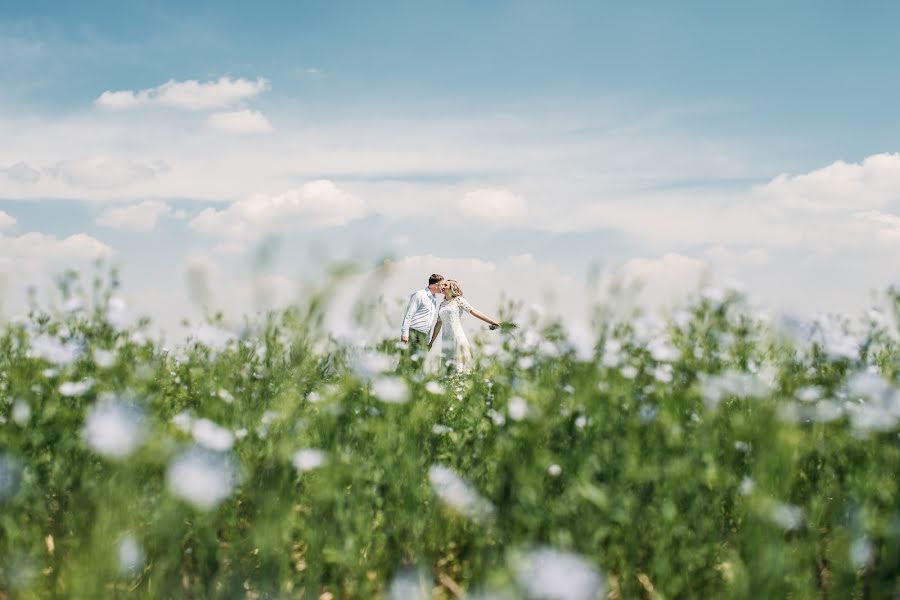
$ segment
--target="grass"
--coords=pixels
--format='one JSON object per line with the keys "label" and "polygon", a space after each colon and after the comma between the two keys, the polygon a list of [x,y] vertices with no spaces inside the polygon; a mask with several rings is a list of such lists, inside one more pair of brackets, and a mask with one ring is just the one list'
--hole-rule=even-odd
{"label": "grass", "polygon": [[295,598],[450,597],[479,593],[489,597],[808,598],[890,597],[900,592],[900,510],[898,500],[900,391],[900,295],[892,292],[893,309],[852,324],[832,321],[776,327],[755,316],[737,294],[700,298],[663,323],[644,318],[614,319],[598,310],[596,347],[589,354],[569,344],[558,322],[522,322],[510,307],[502,330],[484,333],[475,374],[459,378],[429,377],[396,365],[401,351],[390,339],[365,349],[334,341],[323,328],[327,292],[313,292],[297,307],[268,315],[233,333],[214,317],[187,345],[167,349],[143,333],[147,322],[123,326],[114,286],[96,281],[88,302],[79,303],[76,278],[61,286],[68,310],[32,309],[27,318],[5,324],[0,335],[0,589],[2,597]]}

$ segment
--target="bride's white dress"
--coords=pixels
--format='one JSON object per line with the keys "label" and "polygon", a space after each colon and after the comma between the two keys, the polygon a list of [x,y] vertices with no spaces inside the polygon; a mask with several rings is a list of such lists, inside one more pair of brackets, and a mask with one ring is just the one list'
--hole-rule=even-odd
{"label": "bride's white dress", "polygon": [[438,317],[442,323],[442,351],[443,363],[449,370],[459,372],[467,372],[471,370],[474,361],[470,344],[461,323],[461,317],[464,312],[470,312],[474,309],[461,295],[449,300],[444,300],[440,305],[438,311]]}

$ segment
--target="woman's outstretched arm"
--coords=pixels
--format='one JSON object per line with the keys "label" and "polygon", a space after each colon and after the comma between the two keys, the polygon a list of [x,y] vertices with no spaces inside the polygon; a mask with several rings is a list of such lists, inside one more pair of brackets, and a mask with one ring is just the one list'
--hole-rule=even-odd
{"label": "woman's outstretched arm", "polygon": [[489,324],[491,328],[495,328],[499,326],[499,323],[488,317],[476,309],[472,308],[470,312],[471,315]]}

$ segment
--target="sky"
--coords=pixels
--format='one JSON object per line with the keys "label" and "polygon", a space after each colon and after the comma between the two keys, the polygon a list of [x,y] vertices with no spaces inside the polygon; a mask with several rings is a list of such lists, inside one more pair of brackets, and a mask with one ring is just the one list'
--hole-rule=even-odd
{"label": "sky", "polygon": [[[91,269],[96,256],[121,269],[124,295],[135,314],[148,314],[167,333],[208,307],[220,308],[236,322],[244,312],[288,301],[320,281],[336,261],[354,261],[361,273],[348,283],[357,293],[384,297],[386,329],[397,328],[404,298],[434,271],[459,279],[470,302],[490,314],[507,298],[561,313],[575,327],[582,327],[591,296],[591,273],[601,273],[604,281],[643,281],[638,301],[649,307],[669,307],[706,285],[740,285],[758,305],[783,313],[858,312],[900,278],[900,117],[900,39],[894,34],[900,7],[894,3],[798,2],[793,3],[447,1],[410,2],[30,2],[0,4],[0,282],[0,315],[25,311],[26,289],[48,290],[63,268]],[[391,270],[378,281],[368,275],[387,257]]]}

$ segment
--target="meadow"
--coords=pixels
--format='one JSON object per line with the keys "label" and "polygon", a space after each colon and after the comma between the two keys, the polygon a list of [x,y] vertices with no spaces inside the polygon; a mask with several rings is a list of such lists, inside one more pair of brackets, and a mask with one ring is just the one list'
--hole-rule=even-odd
{"label": "meadow", "polygon": [[84,283],[72,275],[60,284],[59,302],[5,322],[0,333],[0,598],[296,598],[889,598],[900,594],[900,390],[900,291],[890,291],[886,305],[855,318],[771,319],[759,314],[736,292],[708,289],[664,319],[596,307],[594,346],[586,350],[570,343],[560,322],[511,303],[500,314],[511,326],[478,335],[478,369],[469,377],[429,376],[402,360],[403,349],[390,339],[361,347],[333,338],[325,326],[329,287],[309,291],[297,305],[229,328],[218,315],[194,326],[191,341],[167,347],[147,335],[148,323],[128,315],[113,278]]}

